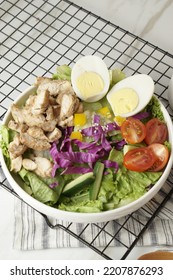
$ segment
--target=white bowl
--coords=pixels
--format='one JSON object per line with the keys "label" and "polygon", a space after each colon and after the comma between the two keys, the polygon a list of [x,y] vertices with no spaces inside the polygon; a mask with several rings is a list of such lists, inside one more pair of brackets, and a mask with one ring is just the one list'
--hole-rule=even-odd
{"label": "white bowl", "polygon": [[[164,115],[165,120],[167,124],[169,135],[169,141],[171,144],[171,152],[169,160],[163,174],[154,186],[146,193],[141,197],[135,201],[134,201],[129,204],[116,209],[103,212],[95,213],[80,213],[63,211],[46,205],[40,202],[32,197],[23,190],[20,186],[20,180],[18,176],[10,172],[7,167],[1,149],[0,152],[0,159],[4,173],[10,184],[14,190],[22,199],[24,201],[29,205],[34,208],[38,211],[48,216],[53,217],[60,220],[72,222],[82,223],[103,222],[112,220],[117,219],[124,216],[129,214],[135,211],[144,205],[155,196],[160,189],[164,184],[166,180],[170,173],[172,167],[173,161],[173,128],[171,119],[165,107],[161,103],[161,109]],[[16,99],[15,103],[21,105],[22,105],[29,96],[36,88],[32,86],[27,89]],[[11,118],[10,107],[7,112],[3,121],[3,124],[7,125]]]}

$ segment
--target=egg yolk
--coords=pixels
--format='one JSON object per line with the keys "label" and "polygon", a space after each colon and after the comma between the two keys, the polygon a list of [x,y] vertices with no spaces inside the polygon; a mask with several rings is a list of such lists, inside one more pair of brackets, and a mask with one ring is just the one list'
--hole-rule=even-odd
{"label": "egg yolk", "polygon": [[115,92],[117,93],[112,93],[109,98],[109,102],[110,102],[112,108],[115,115],[121,115],[126,114],[133,111],[137,106],[139,101],[137,93],[132,89],[130,88],[122,88]]}
{"label": "egg yolk", "polygon": [[77,86],[82,96],[86,99],[98,94],[103,91],[104,87],[104,83],[103,80],[100,75],[94,72],[84,72],[77,78],[76,83]]}

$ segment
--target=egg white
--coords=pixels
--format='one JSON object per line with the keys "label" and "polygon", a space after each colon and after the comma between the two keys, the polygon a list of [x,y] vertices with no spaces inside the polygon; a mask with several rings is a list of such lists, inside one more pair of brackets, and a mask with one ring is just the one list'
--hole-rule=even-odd
{"label": "egg white", "polygon": [[[81,58],[76,62],[72,69],[71,78],[72,86],[77,96],[82,100],[88,102],[95,102],[101,99],[105,96],[109,89],[110,83],[110,78],[109,71],[105,63],[100,57],[93,55],[89,55]],[[83,96],[77,85],[77,80],[80,75],[84,73],[85,72],[93,72],[97,74],[102,78],[104,85],[103,90],[97,94],[92,96],[92,97],[87,98]]]}
{"label": "egg white", "polygon": [[[152,78],[149,75],[145,74],[137,74],[126,78],[119,82],[114,86],[112,88],[108,93],[107,95],[107,99],[111,106],[113,111],[114,104],[111,104],[111,95],[116,95],[117,92],[121,89],[125,88],[129,88],[133,89],[136,93],[138,97],[138,104],[134,110],[124,114],[117,114],[123,117],[129,117],[134,115],[138,113],[144,109],[151,99],[154,92],[154,82]],[[115,116],[117,115],[114,111]]]}

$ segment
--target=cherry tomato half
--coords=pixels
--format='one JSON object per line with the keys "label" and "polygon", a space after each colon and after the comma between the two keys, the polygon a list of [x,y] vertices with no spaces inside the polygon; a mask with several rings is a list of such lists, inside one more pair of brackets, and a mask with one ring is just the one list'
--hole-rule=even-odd
{"label": "cherry tomato half", "polygon": [[153,144],[154,143],[158,143],[162,144],[167,140],[168,136],[168,130],[166,124],[160,121],[159,119],[155,118],[150,120],[149,120],[146,125],[146,134],[145,141],[147,145]]}
{"label": "cherry tomato half", "polygon": [[146,128],[144,124],[139,120],[132,117],[124,121],[121,126],[121,132],[123,137],[126,141],[126,142],[130,144],[134,144],[142,142],[146,136]]}
{"label": "cherry tomato half", "polygon": [[166,165],[168,161],[169,156],[169,152],[167,147],[162,144],[158,143],[156,143],[149,145],[148,148],[149,149],[154,153],[156,159],[154,163],[149,169],[151,171],[159,171],[163,169]]}
{"label": "cherry tomato half", "polygon": [[124,159],[124,166],[128,169],[133,171],[142,172],[143,172],[149,169],[154,163],[156,158],[152,150],[153,149],[148,149],[148,147],[139,147],[141,148],[136,148],[129,151],[125,154]]}

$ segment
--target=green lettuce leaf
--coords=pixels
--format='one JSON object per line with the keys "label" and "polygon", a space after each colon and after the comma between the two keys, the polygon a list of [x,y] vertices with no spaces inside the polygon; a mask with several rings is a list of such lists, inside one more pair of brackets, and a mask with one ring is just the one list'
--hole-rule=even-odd
{"label": "green lettuce leaf", "polygon": [[43,178],[39,178],[45,183],[46,183],[47,186],[51,186],[52,185],[53,192],[54,190],[58,195],[58,199],[60,196],[62,191],[65,184],[65,182],[62,176],[58,175],[57,176],[50,178],[52,177]]}
{"label": "green lettuce leaf", "polygon": [[114,86],[114,85],[125,78],[126,76],[124,72],[117,68],[115,69],[109,70],[110,76],[110,88]]}
{"label": "green lettuce leaf", "polygon": [[153,96],[148,104],[145,109],[145,111],[151,112],[153,118],[158,118],[159,120],[164,122],[165,120],[164,121],[164,116],[160,106],[159,100],[154,96]]}
{"label": "green lettuce leaf", "polygon": [[77,201],[78,200],[72,201],[72,200],[66,204],[65,203],[61,203],[58,207],[60,209],[66,211],[76,212],[87,213],[92,213],[101,212],[103,208],[103,205],[101,201],[97,200],[93,201],[89,200]]}
{"label": "green lettuce leaf", "polygon": [[98,197],[104,204],[104,210],[113,209],[120,206],[125,205],[137,199],[143,195],[148,191],[148,187],[152,185],[159,179],[163,172],[137,172],[131,171],[127,169],[123,166],[123,152],[112,149],[109,156],[109,160],[115,161],[119,164],[119,169],[117,173],[113,173],[113,171],[108,169],[109,174],[103,177],[103,179]]}
{"label": "green lettuce leaf", "polygon": [[98,200],[102,201],[103,203],[107,203],[112,200],[112,199],[114,195],[116,190],[115,191],[115,186],[114,182],[113,173],[110,169],[107,170],[108,173],[105,177],[104,175],[101,183],[100,190],[98,196]]}
{"label": "green lettuce leaf", "polygon": [[61,196],[59,200],[60,204],[59,202],[58,208],[65,211],[79,212],[92,213],[97,212],[101,212],[103,209],[103,204],[101,201],[97,200],[93,201],[94,200],[90,200],[89,189],[89,187],[86,187],[81,191],[70,197]]}
{"label": "green lettuce leaf", "polygon": [[[30,171],[28,171],[23,168],[22,168],[20,172],[18,173],[25,183],[26,185],[30,186],[32,194],[32,196],[36,199],[41,202],[52,206],[53,205],[57,202],[59,197],[58,193],[53,190],[55,189],[52,189],[41,179],[34,173]],[[26,191],[29,192],[29,191],[30,190]],[[26,187],[25,188],[26,190]]]}
{"label": "green lettuce leaf", "polygon": [[2,125],[1,124],[0,131],[1,138],[0,142],[0,146],[2,150],[3,155],[7,158],[9,158],[8,145],[10,142],[9,130],[6,126]]}
{"label": "green lettuce leaf", "polygon": [[62,66],[58,66],[55,73],[53,74],[52,78],[55,79],[62,80],[66,80],[71,81],[71,67],[70,67],[67,65],[60,65]]}
{"label": "green lettuce leaf", "polygon": [[16,132],[10,129],[6,126],[5,125],[1,125],[0,128],[0,147],[2,150],[2,152],[5,158],[6,163],[8,168],[10,168],[10,162],[11,162],[9,153],[8,148],[9,143],[12,141],[16,133]]}

